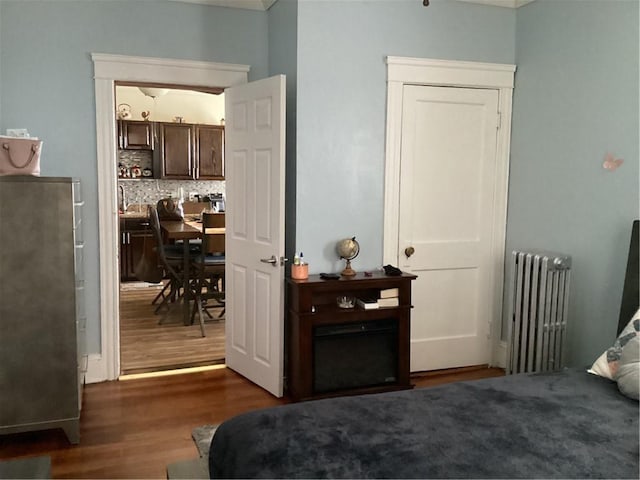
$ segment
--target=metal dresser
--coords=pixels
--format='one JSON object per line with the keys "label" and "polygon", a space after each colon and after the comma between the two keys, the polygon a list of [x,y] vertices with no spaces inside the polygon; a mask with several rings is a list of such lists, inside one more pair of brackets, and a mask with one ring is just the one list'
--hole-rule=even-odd
{"label": "metal dresser", "polygon": [[86,359],[85,343],[86,321],[84,290],[84,272],[80,183],[69,178],[15,176],[0,178],[0,434],[59,428],[63,429],[71,443],[79,443],[79,424]]}

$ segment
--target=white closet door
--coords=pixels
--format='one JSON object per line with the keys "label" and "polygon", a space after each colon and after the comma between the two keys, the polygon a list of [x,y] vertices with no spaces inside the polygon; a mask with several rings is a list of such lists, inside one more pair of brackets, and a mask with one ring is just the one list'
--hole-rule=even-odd
{"label": "white closet door", "polygon": [[[491,363],[490,327],[495,285],[492,251],[493,239],[497,128],[498,124],[498,90],[487,89],[417,86],[405,86],[403,94],[398,265],[403,269],[419,276],[413,284],[413,302],[411,333],[411,371],[421,371]],[[414,253],[407,257],[405,248],[414,248]]]}

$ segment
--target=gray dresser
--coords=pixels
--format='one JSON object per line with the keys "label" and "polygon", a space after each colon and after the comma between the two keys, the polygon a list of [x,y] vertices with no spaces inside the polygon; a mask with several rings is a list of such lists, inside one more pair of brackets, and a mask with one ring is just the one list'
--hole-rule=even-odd
{"label": "gray dresser", "polygon": [[86,316],[85,312],[83,250],[80,183],[69,178],[21,177],[0,177],[0,434],[57,428],[62,428],[71,443],[79,443],[79,424],[84,376],[87,358],[85,348]]}

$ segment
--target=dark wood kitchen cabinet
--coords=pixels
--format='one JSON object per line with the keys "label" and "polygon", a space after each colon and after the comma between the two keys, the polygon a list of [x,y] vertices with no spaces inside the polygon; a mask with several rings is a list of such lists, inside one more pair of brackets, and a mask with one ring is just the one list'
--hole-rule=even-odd
{"label": "dark wood kitchen cabinet", "polygon": [[196,151],[196,178],[208,180],[220,180],[224,179],[224,126],[202,125],[195,125]]}
{"label": "dark wood kitchen cabinet", "polygon": [[195,142],[193,125],[189,124],[169,123],[159,123],[158,127],[159,147],[156,154],[157,161],[162,179],[194,179],[195,169]]}
{"label": "dark wood kitchen cabinet", "polygon": [[187,179],[220,180],[224,179],[224,126],[166,123],[158,123],[158,138],[159,148],[154,150],[155,164],[154,171],[160,172],[159,178],[166,179]]}
{"label": "dark wood kitchen cabinet", "polygon": [[154,128],[155,124],[151,122],[141,121],[119,120],[118,123],[118,133],[119,147],[123,149],[132,150],[154,150]]}
{"label": "dark wood kitchen cabinet", "polygon": [[120,277],[121,281],[134,281],[138,280],[134,271],[135,267],[143,254],[145,245],[149,248],[153,245],[154,240],[150,227],[149,219],[145,218],[120,218]]}

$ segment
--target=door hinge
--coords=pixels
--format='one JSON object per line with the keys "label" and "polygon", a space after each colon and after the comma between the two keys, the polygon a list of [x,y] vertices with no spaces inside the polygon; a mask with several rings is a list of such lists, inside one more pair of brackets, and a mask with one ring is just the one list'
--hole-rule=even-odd
{"label": "door hinge", "polygon": [[496,127],[497,131],[498,130],[501,128],[501,124],[502,118],[501,112],[497,112]]}

